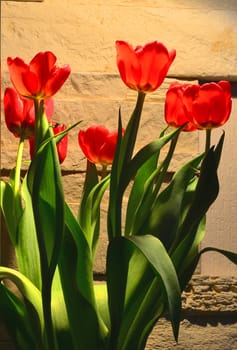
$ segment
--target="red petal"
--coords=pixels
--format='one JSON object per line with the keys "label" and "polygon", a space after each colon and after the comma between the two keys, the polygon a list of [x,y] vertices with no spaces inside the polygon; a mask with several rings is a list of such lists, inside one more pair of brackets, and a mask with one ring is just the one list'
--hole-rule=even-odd
{"label": "red petal", "polygon": [[28,71],[29,67],[23,60],[18,57],[14,59],[13,59],[9,57],[7,60],[8,67],[11,81],[18,93],[24,96],[28,96],[31,94],[30,93],[26,87],[24,82],[23,79],[23,75],[25,75]]}
{"label": "red petal", "polygon": [[43,91],[43,95],[46,97],[50,97],[54,95],[62,86],[70,74],[71,70],[71,69],[69,65],[65,65],[61,68],[56,68],[52,71],[51,72],[45,85]]}
{"label": "red petal", "polygon": [[127,42],[123,41],[116,41],[117,57],[117,64],[120,74],[121,78],[126,85],[131,88],[136,90],[140,81],[141,77],[141,69],[139,61],[135,52],[131,46]]}
{"label": "red petal", "polygon": [[36,55],[34,57],[31,61],[29,65],[30,71],[34,73],[38,78],[39,85],[41,91],[49,78],[51,72],[54,67],[56,61],[56,57],[52,52],[48,51],[45,52],[40,52]]}
{"label": "red petal", "polygon": [[139,61],[142,68],[142,71],[140,85],[140,89],[143,91],[153,91],[157,89],[161,84],[166,76],[166,75],[171,64],[175,57],[175,51],[173,50],[170,55],[165,45],[156,41],[146,44],[143,49],[138,52]]}

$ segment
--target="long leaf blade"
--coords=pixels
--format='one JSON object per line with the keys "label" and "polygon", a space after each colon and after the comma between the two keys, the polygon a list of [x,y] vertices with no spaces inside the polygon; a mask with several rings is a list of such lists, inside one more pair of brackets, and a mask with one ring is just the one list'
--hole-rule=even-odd
{"label": "long leaf blade", "polygon": [[177,341],[177,337],[178,339],[179,326],[181,311],[181,296],[179,284],[175,269],[171,260],[166,250],[160,240],[155,237],[151,235],[147,235],[143,236],[132,236],[127,239],[131,240],[147,259],[157,276],[160,277],[164,285],[167,297],[167,301],[169,306],[169,310],[174,336]]}
{"label": "long leaf blade", "polygon": [[[177,339],[178,335],[181,305],[181,299],[179,285],[174,267],[163,245],[157,238],[150,235],[132,236],[118,238],[110,242],[107,259],[107,277],[109,304],[111,319],[111,338],[110,342],[115,349],[127,349],[132,348],[141,349],[137,344],[144,344],[148,332],[144,332],[143,339],[139,338],[141,333],[144,328],[144,319],[151,328],[168,302],[172,323],[175,338]],[[140,267],[131,269],[137,259],[135,265]],[[140,289],[139,294],[135,292]],[[156,303],[159,298],[159,304]],[[140,295],[142,299],[139,299]]]}

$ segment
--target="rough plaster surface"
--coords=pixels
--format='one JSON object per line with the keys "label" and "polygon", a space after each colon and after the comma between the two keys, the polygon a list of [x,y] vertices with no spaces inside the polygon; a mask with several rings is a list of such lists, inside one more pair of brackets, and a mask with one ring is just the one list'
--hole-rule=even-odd
{"label": "rough plaster surface", "polygon": [[237,63],[237,30],[236,26],[237,4],[235,0],[222,1],[218,0],[199,1],[177,0],[164,1],[160,0],[150,1],[125,1],[112,0],[108,2],[94,0],[89,2],[82,0],[46,0],[42,2],[13,2],[4,1],[2,5],[2,43],[3,71],[5,67],[5,57],[10,56],[21,56],[28,60],[39,50],[52,50],[59,57],[61,62],[67,62],[71,64],[74,72],[103,72],[112,73],[116,72],[114,42],[118,39],[126,40],[135,45],[154,40],[162,41],[169,49],[176,48],[177,57],[169,73],[177,76],[194,77],[230,77],[233,81],[237,79],[236,67]]}
{"label": "rough plaster surface", "polygon": [[[51,50],[58,56],[59,64],[68,63],[72,66],[72,75],[66,85],[55,97],[55,117],[59,120],[71,124],[83,118],[82,128],[92,123],[102,123],[111,128],[116,128],[118,109],[120,105],[125,123],[135,103],[136,94],[123,86],[117,74],[114,43],[116,39],[126,40],[135,45],[154,40],[162,41],[168,49],[176,48],[177,56],[169,72],[170,77],[156,93],[148,96],[144,111],[139,142],[139,147],[158,134],[163,126],[163,105],[165,90],[170,82],[178,77],[189,79],[216,79],[223,78],[237,81],[237,0],[217,0],[166,0],[111,0],[107,2],[100,0],[85,1],[81,0],[46,0],[39,2],[2,1],[2,91],[9,83],[6,71],[6,56],[19,56],[28,61],[40,50]],[[184,319],[181,325],[179,344],[174,344],[170,324],[164,319],[160,320],[149,340],[147,349],[182,350],[235,350],[237,346],[237,287],[236,280],[228,276],[229,269],[225,269],[227,278],[197,276],[183,295]],[[78,128],[71,133],[69,141],[69,154],[63,166],[64,178],[67,199],[74,212],[77,212],[79,194],[81,189],[85,166],[84,159],[77,146]],[[14,163],[17,144],[15,139],[9,136],[2,119],[1,129],[1,166],[6,176]],[[173,170],[198,151],[198,135],[184,135],[172,166]],[[105,232],[102,232],[99,253],[96,260],[95,272],[99,274],[104,273],[104,252],[107,244]],[[0,329],[0,350],[14,350],[6,333]],[[4,258],[12,265],[14,261],[10,249]],[[206,273],[214,263],[213,259],[206,259]],[[107,203],[105,199],[102,209],[105,214]],[[27,147],[24,159],[29,159]],[[222,227],[223,223],[220,218],[217,225]],[[216,215],[211,221],[216,225]],[[236,140],[236,131],[232,137]],[[217,259],[214,264],[219,266]],[[216,238],[214,233],[211,240]]]}

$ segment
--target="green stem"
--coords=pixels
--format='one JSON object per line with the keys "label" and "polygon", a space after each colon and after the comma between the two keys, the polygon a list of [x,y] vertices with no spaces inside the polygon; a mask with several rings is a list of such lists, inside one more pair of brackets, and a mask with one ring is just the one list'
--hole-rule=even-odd
{"label": "green stem", "polygon": [[43,126],[42,119],[42,118],[44,111],[44,100],[38,101],[39,100],[34,100],[35,112],[35,152],[39,147],[40,143],[43,139],[43,137],[45,134],[45,130]]}
{"label": "green stem", "polygon": [[131,160],[138,132],[139,125],[140,123],[141,115],[146,94],[142,92],[138,92],[137,100],[135,108],[133,113],[127,126],[126,131],[124,137],[124,142],[126,146],[124,157],[124,165],[123,170],[127,171],[126,170],[127,163]]}
{"label": "green stem", "polygon": [[[43,237],[42,227],[41,225],[39,211],[40,213],[39,201],[35,201],[33,205],[34,209],[35,222],[39,249],[41,265],[42,289],[42,303],[44,319],[45,327],[45,341],[47,350],[57,350],[58,348],[54,330],[52,317],[51,306],[51,296],[52,282],[54,273],[54,269],[52,269],[48,260],[45,243]],[[48,123],[45,122],[44,113],[44,100],[34,100],[35,112],[35,153],[41,145],[42,141],[44,141],[48,131]],[[34,199],[34,194],[40,192],[40,183],[34,180],[32,198]],[[37,161],[42,163],[42,157]],[[41,164],[44,166],[44,163]]]}
{"label": "green stem", "polygon": [[15,170],[14,187],[14,196],[15,198],[19,195],[21,180],[20,181],[21,175],[21,170],[22,158],[24,146],[24,138],[21,137],[19,142],[17,154],[16,165]]}
{"label": "green stem", "polygon": [[206,139],[205,150],[205,154],[207,154],[210,148],[211,142],[211,129],[206,129]]}

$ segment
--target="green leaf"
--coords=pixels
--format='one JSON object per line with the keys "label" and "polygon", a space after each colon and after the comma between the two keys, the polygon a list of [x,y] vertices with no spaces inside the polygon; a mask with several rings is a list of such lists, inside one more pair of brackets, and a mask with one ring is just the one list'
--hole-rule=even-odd
{"label": "green leaf", "polygon": [[[217,173],[217,167],[214,150],[210,149],[208,153],[204,159],[202,163],[199,179],[191,202],[185,216],[170,250],[171,255],[178,272],[182,265],[183,261],[187,255],[195,239],[196,232],[198,228],[200,223],[206,214],[210,206],[215,200],[218,194],[219,188]],[[175,254],[175,249],[177,251]]]}
{"label": "green leaf", "polygon": [[[177,270],[177,274],[179,279],[181,290],[185,290],[184,289],[191,278],[197,266],[200,257],[199,252],[199,246],[205,235],[205,225],[206,221],[204,217],[201,221],[198,227],[193,229],[193,232],[187,236],[185,238],[180,244],[172,255],[172,260]],[[185,256],[183,251],[189,251]]]}
{"label": "green leaf", "polygon": [[19,200],[19,197],[17,195],[17,199],[14,195],[14,191],[12,185],[7,183],[3,181],[0,181],[0,204],[9,236],[13,245],[16,245],[18,237],[17,236],[18,224],[22,211],[21,204]]}
{"label": "green leaf", "polygon": [[109,206],[108,213],[108,234],[109,240],[117,236],[121,236],[121,212],[123,193],[124,189],[121,188],[121,181],[124,174],[128,169],[128,165],[131,159],[133,152],[141,117],[145,95],[143,92],[139,92],[135,108],[130,118],[123,137],[122,139],[122,125],[120,112],[119,110],[118,133],[118,140],[115,155],[112,166],[111,173],[111,177]]}
{"label": "green leaf", "polygon": [[[65,231],[59,263],[59,269],[68,317],[73,343],[75,349],[103,349],[108,330],[103,320],[98,311],[95,296],[93,280],[93,265],[92,252],[87,240],[79,224],[71,212],[70,208],[66,205],[65,220]],[[90,335],[93,329],[93,337]]]}
{"label": "green leaf", "polygon": [[146,258],[150,264],[157,277],[161,278],[162,282],[164,286],[167,297],[167,301],[169,306],[169,311],[175,338],[177,341],[178,335],[180,318],[181,306],[181,299],[179,283],[177,277],[173,264],[166,250],[160,240],[150,235],[143,236],[134,236],[128,237],[142,253]]}
{"label": "green leaf", "polygon": [[[18,238],[15,248],[17,258],[18,268],[20,272],[30,279],[35,286],[39,289],[41,289],[41,279],[40,258],[39,254],[37,237],[36,233],[35,226],[31,197],[27,186],[26,177],[23,181],[21,191],[24,202],[24,206],[23,213],[19,221],[18,226],[17,234]],[[34,259],[31,259],[33,255]]]}
{"label": "green leaf", "polygon": [[[22,295],[24,299],[24,306],[14,297],[5,290],[5,296],[8,300],[8,303],[11,309],[11,313],[8,317],[16,318],[16,323],[13,327],[13,330],[18,328],[20,320],[22,317],[23,328],[27,328],[30,332],[30,337],[35,338],[35,341],[38,341],[39,349],[45,349],[43,345],[43,334],[44,326],[42,306],[41,299],[41,294],[39,290],[34,286],[32,282],[19,272],[7,267],[0,267],[0,281],[7,279],[11,281],[15,284]],[[37,348],[36,344],[35,346],[36,350]]]}
{"label": "green leaf", "polygon": [[41,298],[41,294],[40,292],[29,279],[19,272],[11,268],[0,266],[0,280],[9,279],[15,284],[26,300],[28,300],[34,307],[38,315],[40,322],[41,325],[43,325],[42,311]]}
{"label": "green leaf", "polygon": [[237,253],[236,253],[229,251],[213,247],[207,247],[203,248],[200,252],[200,255],[206,252],[212,251],[215,252],[219,253],[223,255],[227,258],[232,262],[237,265]]}
{"label": "green leaf", "polygon": [[147,160],[155,154],[160,152],[160,151],[168,142],[174,138],[179,134],[180,130],[181,129],[175,129],[175,130],[166,135],[165,135],[150,143],[146,145],[140,150],[135,155],[130,162],[128,166],[124,169],[122,181],[122,189],[125,189],[136,173]]}
{"label": "green leaf", "polygon": [[[46,339],[48,350],[57,349],[56,339],[52,321],[51,298],[51,293],[53,277],[55,272],[59,257],[64,231],[64,198],[60,166],[54,137],[50,142],[46,141],[52,136],[52,131],[49,127],[47,118],[42,112],[42,106],[44,101],[40,101],[40,108],[36,114],[37,116],[36,121],[35,150],[36,150],[27,174],[27,184],[32,200],[32,205],[38,244],[40,257],[41,274],[42,282],[42,298],[45,326]],[[37,105],[37,100],[34,104]]]}
{"label": "green leaf", "polygon": [[[181,303],[179,286],[176,274],[171,261],[165,249],[160,241],[156,238],[149,235],[139,237],[135,236],[117,238],[110,242],[107,259],[107,277],[109,304],[111,319],[111,334],[110,345],[115,349],[143,349],[147,337],[157,319],[164,311],[168,302],[175,337],[177,338],[179,325]],[[144,332],[144,325],[149,325]]]}
{"label": "green leaf", "polygon": [[27,316],[27,310],[25,305],[23,301],[18,298],[10,291],[6,287],[0,283],[0,319],[6,326],[11,336],[14,341],[21,349],[28,350],[36,349],[37,350],[43,350],[43,347],[41,345],[40,338],[36,343],[34,338],[35,332],[32,332],[31,324]]}
{"label": "green leaf", "polygon": [[[137,224],[137,220],[139,217],[139,215],[136,215],[137,212],[142,203],[144,198],[144,194],[148,192],[152,194],[151,188],[154,184],[155,179],[157,174],[157,166],[158,154],[155,154],[151,157],[141,166],[136,175],[129,197],[126,214],[125,233],[128,234],[132,232],[134,234],[137,230],[133,227]],[[147,210],[151,210],[148,207]],[[142,216],[141,220],[144,220]],[[144,211],[143,214],[144,217]],[[145,205],[144,208],[145,210]]]}
{"label": "green leaf", "polygon": [[110,329],[110,318],[108,306],[107,284],[106,282],[96,281],[94,283],[94,288],[96,301],[98,308],[99,314],[100,314],[102,319],[108,330]]}
{"label": "green leaf", "polygon": [[55,330],[55,334],[57,339],[58,347],[59,350],[65,350],[65,348],[73,349],[73,345],[70,327],[64,298],[62,286],[59,273],[58,268],[57,268],[54,276],[52,288],[52,299],[51,304],[53,324]]}
{"label": "green leaf", "polygon": [[107,188],[109,184],[110,177],[108,176],[103,179],[99,182],[95,165],[88,161],[87,166],[87,173],[82,197],[80,207],[78,218],[79,223],[82,230],[85,236],[92,251],[92,254],[94,257],[96,249],[99,236],[100,226],[100,204],[103,197],[104,193]]}
{"label": "green leaf", "polygon": [[[44,144],[44,147],[39,147],[31,163],[27,176],[27,183],[32,199],[32,203],[38,242],[43,273],[49,275],[51,280],[56,267],[59,252],[63,235],[64,225],[64,199],[61,175],[60,167],[57,154],[55,141],[53,138],[51,142]],[[47,139],[50,137],[49,128],[44,138]],[[43,122],[48,124],[47,119]]]}
{"label": "green leaf", "polygon": [[[176,146],[180,130],[176,130],[175,133],[169,133],[168,138],[164,138],[166,129],[162,131],[162,132],[158,141],[165,140],[165,143],[171,141],[168,153],[159,166],[157,164],[161,148],[164,146],[161,142],[157,151],[150,157],[148,152],[144,152],[144,160],[147,153],[148,159],[138,168],[130,195],[127,208],[125,232],[127,234],[137,234],[142,231],[142,227],[146,221],[150,214],[150,211],[155,201],[165,177]],[[133,158],[135,159],[139,153],[144,151],[142,150]]]}
{"label": "green leaf", "polygon": [[176,173],[168,186],[158,195],[157,200],[150,204],[149,216],[141,228],[139,234],[146,232],[154,235],[161,240],[168,250],[176,235],[181,221],[183,217],[183,203],[187,188],[190,183],[194,178],[197,167],[203,156],[199,156],[187,163]]}
{"label": "green leaf", "polygon": [[129,162],[132,157],[135,144],[137,136],[139,126],[145,97],[146,95],[142,92],[138,92],[137,98],[136,105],[127,125],[124,136],[121,143],[120,152],[118,155],[119,163],[118,174],[122,174],[127,167],[127,166]]}
{"label": "green leaf", "polygon": [[216,147],[215,145],[215,150],[216,162],[217,168],[218,168],[221,158],[222,151],[224,142],[225,134],[224,130],[221,137],[217,145]]}

